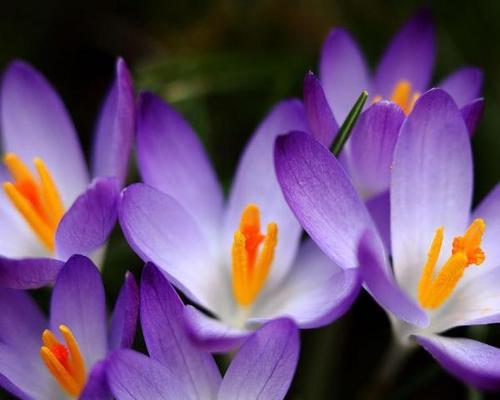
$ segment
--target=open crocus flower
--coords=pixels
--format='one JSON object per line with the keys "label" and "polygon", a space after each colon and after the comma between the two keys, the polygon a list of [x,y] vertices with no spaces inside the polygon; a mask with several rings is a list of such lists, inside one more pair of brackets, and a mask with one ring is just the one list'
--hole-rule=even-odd
{"label": "open crocus flower", "polygon": [[116,77],[103,105],[97,124],[93,152],[91,180],[73,124],[61,100],[50,85],[40,73],[24,62],[16,61],[9,65],[4,75],[1,90],[1,138],[3,149],[3,164],[0,168],[0,180],[3,186],[0,193],[0,285],[15,288],[34,288],[53,282],[64,261],[74,253],[89,255],[99,259],[99,250],[106,240],[116,221],[116,201],[127,172],[128,157],[132,142],[134,126],[134,98],[131,77],[123,60],[119,59],[116,64]]}
{"label": "open crocus flower", "polygon": [[140,296],[141,321],[145,340],[150,357],[130,350],[119,350],[110,355],[106,363],[106,373],[110,389],[117,400],[184,399],[203,400],[220,399],[218,400],[253,399],[279,400],[284,398],[289,387],[298,361],[299,351],[299,338],[297,326],[290,319],[280,319],[269,322],[254,333],[242,346],[232,361],[223,379],[212,356],[196,348],[186,334],[184,323],[184,306],[174,289],[165,278],[153,265],[149,264],[144,269],[141,284]]}
{"label": "open crocus flower", "polygon": [[[295,129],[305,129],[304,111],[301,103],[295,100],[285,101],[276,106],[260,125],[244,152],[230,194],[228,204],[224,206],[223,195],[217,179],[199,140],[185,120],[159,98],[151,94],[142,94],[138,118],[137,147],[139,168],[145,184],[134,184],[123,191],[119,206],[119,218],[122,229],[130,245],[143,260],[152,262],[162,270],[173,284],[194,302],[217,318],[212,318],[191,307],[186,311],[187,324],[193,338],[201,347],[215,351],[224,351],[237,346],[261,322],[283,316],[291,317],[301,328],[311,328],[329,323],[341,315],[351,304],[358,292],[359,282],[356,270],[345,271],[335,265],[310,241],[300,246],[302,229],[286,204],[276,179],[272,157],[274,140],[279,134]],[[261,229],[261,220],[267,227]]]}
{"label": "open crocus flower", "polygon": [[308,134],[297,132],[278,139],[275,152],[276,171],[287,201],[307,232],[333,261],[344,267],[359,267],[368,291],[390,313],[396,339],[404,347],[419,343],[437,359],[444,368],[469,383],[484,388],[500,388],[500,350],[470,339],[444,337],[439,334],[455,327],[500,322],[500,291],[498,284],[500,269],[500,188],[496,187],[474,211],[470,213],[473,179],[471,148],[467,130],[460,112],[452,98],[442,90],[435,89],[428,92],[417,101],[413,111],[403,124],[394,154],[391,184],[391,227],[392,269],[366,208],[348,178],[343,168],[328,150]]}
{"label": "open crocus flower", "polygon": [[3,310],[0,316],[0,385],[20,399],[43,400],[77,398],[93,400],[111,398],[105,378],[104,359],[109,351],[131,346],[135,335],[139,304],[137,284],[131,274],[127,274],[125,282],[120,292],[108,329],[106,315],[105,294],[99,271],[87,257],[75,255],[66,262],[58,275],[52,294],[50,308],[50,320],[46,319],[37,305],[26,291],[4,288],[0,289],[0,304]]}

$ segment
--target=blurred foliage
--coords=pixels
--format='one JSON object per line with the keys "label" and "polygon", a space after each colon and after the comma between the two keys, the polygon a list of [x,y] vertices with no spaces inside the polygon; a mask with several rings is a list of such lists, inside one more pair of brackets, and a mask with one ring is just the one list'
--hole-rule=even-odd
{"label": "blurred foliage", "polygon": [[[204,142],[226,187],[230,181],[243,146],[259,121],[276,101],[284,97],[301,96],[302,79],[308,69],[317,70],[318,54],[322,41],[332,26],[344,26],[351,30],[363,49],[371,66],[375,65],[390,37],[409,16],[424,5],[431,9],[437,26],[438,53],[435,74],[436,81],[463,64],[479,65],[485,72],[484,94],[487,104],[484,119],[473,141],[476,160],[476,199],[480,199],[499,180],[500,170],[500,89],[500,2],[457,0],[453,2],[437,1],[427,4],[420,1],[305,0],[249,1],[236,0],[196,1],[127,0],[118,2],[90,0],[79,2],[21,0],[16,2],[3,2],[0,18],[0,68],[13,58],[24,58],[42,70],[59,91],[73,116],[82,140],[88,150],[96,112],[112,76],[115,57],[122,54],[132,68],[138,89],[155,91],[174,104],[193,125]],[[387,318],[366,294],[362,294],[353,309],[339,321],[326,328],[304,332],[301,361],[289,399],[370,398],[369,385],[376,369],[380,367],[384,350],[389,345],[390,329]],[[468,389],[442,371],[424,351],[418,349],[406,362],[384,399],[483,399],[489,396]],[[103,273],[111,304],[117,295],[125,270],[131,270],[138,278],[142,264],[124,242],[118,227],[111,240]],[[500,330],[495,327],[487,329],[457,329],[452,335],[467,334],[484,339],[491,344],[500,345]],[[41,290],[37,295],[42,305],[46,306],[49,291]],[[132,171],[130,181],[137,180],[137,172]]]}

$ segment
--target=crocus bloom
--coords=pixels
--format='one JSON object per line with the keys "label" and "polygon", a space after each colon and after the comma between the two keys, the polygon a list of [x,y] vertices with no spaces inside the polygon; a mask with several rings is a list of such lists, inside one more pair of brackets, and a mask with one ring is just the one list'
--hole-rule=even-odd
{"label": "crocus bloom", "polygon": [[[227,205],[224,205],[222,190],[200,142],[188,123],[176,112],[153,94],[142,94],[138,115],[137,148],[139,169],[145,184],[134,184],[123,191],[119,206],[119,217],[123,232],[131,246],[142,259],[158,266],[176,286],[194,302],[212,313],[217,319],[211,318],[191,307],[187,311],[188,328],[199,345],[214,351],[225,351],[238,345],[258,323],[282,316],[291,317],[302,329],[325,325],[338,317],[348,308],[358,292],[359,284],[356,270],[344,271],[330,262],[311,241],[300,246],[301,227],[286,204],[275,177],[272,153],[276,135],[295,129],[305,129],[304,111],[301,103],[295,100],[285,101],[276,106],[260,125],[246,149],[237,171]],[[268,226],[261,230],[261,220]]]}
{"label": "crocus bloom", "polygon": [[242,346],[232,361],[223,379],[212,356],[196,348],[187,336],[184,327],[184,306],[173,288],[157,269],[149,263],[144,269],[141,284],[140,296],[141,300],[141,320],[145,341],[151,358],[130,350],[119,350],[110,355],[105,366],[110,389],[117,400],[183,399],[216,400],[255,399],[278,400],[284,398],[289,387],[298,361],[299,349],[299,338],[297,326],[289,319],[280,319],[269,322],[254,333]]}
{"label": "crocus bloom", "polygon": [[138,289],[132,274],[127,274],[125,282],[121,290],[108,328],[106,316],[105,294],[99,271],[87,257],[75,255],[66,262],[58,275],[52,294],[50,308],[50,319],[47,320],[37,305],[26,291],[4,288],[0,289],[0,303],[2,310],[0,317],[0,385],[20,399],[49,400],[80,397],[82,399],[102,399],[110,397],[104,374],[103,361],[109,351],[131,346],[134,339],[139,306]]}
{"label": "crocus bloom", "polygon": [[447,370],[471,384],[484,388],[500,388],[500,350],[470,339],[444,337],[439,335],[453,327],[500,322],[500,290],[497,283],[500,270],[500,248],[498,244],[500,229],[500,187],[496,187],[474,211],[470,213],[473,181],[471,147],[467,130],[458,108],[452,98],[442,90],[433,89],[417,100],[413,111],[403,124],[394,154],[390,193],[392,268],[365,206],[354,189],[343,168],[327,149],[307,134],[297,132],[278,139],[275,154],[277,175],[289,204],[309,234],[331,259],[341,266],[359,267],[367,288],[381,306],[391,313],[394,334],[401,346],[409,346],[416,341],[434,356]]}
{"label": "crocus bloom", "polygon": [[134,101],[131,77],[123,60],[119,59],[116,64],[116,75],[115,80],[107,96],[97,123],[92,162],[91,181],[73,124],[61,100],[50,85],[40,73],[24,62],[16,61],[9,65],[4,75],[0,94],[2,107],[0,117],[4,167],[0,165],[0,180],[3,184],[0,198],[0,285],[15,288],[32,288],[53,282],[64,262],[74,253],[92,255],[98,259],[97,251],[105,242],[116,221],[116,201],[126,174],[128,158],[133,138],[134,122]]}

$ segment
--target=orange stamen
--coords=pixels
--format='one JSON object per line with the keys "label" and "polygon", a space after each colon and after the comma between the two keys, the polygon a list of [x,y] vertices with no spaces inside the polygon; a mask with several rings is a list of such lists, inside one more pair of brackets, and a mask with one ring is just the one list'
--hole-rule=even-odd
{"label": "orange stamen", "polygon": [[[232,249],[232,275],[233,291],[236,301],[243,306],[248,306],[253,303],[264,286],[268,276],[274,257],[275,250],[277,243],[278,228],[276,223],[268,223],[266,236],[260,233],[260,210],[255,204],[249,204],[244,210],[241,217],[239,229],[235,232]],[[259,248],[262,243],[262,249],[259,254]]]}
{"label": "orange stamen", "polygon": [[443,229],[442,227],[437,230],[428,254],[428,258],[423,270],[418,287],[418,300],[421,306],[428,309],[435,309],[442,305],[450,296],[463,275],[467,267],[472,264],[479,265],[484,261],[485,255],[480,246],[485,229],[485,222],[481,219],[476,219],[471,224],[463,236],[454,237],[452,253],[434,278],[434,272],[440,253],[443,241]]}
{"label": "orange stamen", "polygon": [[410,82],[406,80],[401,80],[396,83],[391,96],[391,101],[399,105],[405,114],[408,115],[411,111],[417,99],[419,98],[420,94],[419,92],[412,93],[412,86]]}

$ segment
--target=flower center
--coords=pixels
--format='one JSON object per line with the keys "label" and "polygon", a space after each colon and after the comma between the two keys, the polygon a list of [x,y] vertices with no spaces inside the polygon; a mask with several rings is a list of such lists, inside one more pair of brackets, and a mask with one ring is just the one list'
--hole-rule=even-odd
{"label": "flower center", "polygon": [[466,268],[471,264],[480,265],[485,259],[485,255],[480,246],[482,237],[485,230],[485,222],[481,219],[476,219],[471,224],[463,236],[454,237],[451,255],[441,268],[437,275],[434,278],[434,270],[440,254],[443,240],[443,226],[437,229],[429,250],[427,261],[424,267],[418,286],[418,301],[423,308],[431,309],[435,309],[442,305],[450,296],[456,286],[463,275]]}
{"label": "flower center", "polygon": [[[399,105],[403,112],[407,115],[411,112],[415,103],[420,96],[420,94],[418,91],[412,92],[412,86],[410,82],[406,80],[399,80],[396,84],[389,100]],[[375,103],[383,99],[381,96],[375,96],[372,103]]]}
{"label": "flower center", "polygon": [[[232,249],[232,281],[234,297],[241,306],[248,306],[253,303],[264,286],[268,276],[274,257],[275,250],[277,243],[278,229],[277,224],[273,222],[268,224],[266,235],[261,234],[260,229],[260,209],[254,204],[249,204],[242,212],[239,229],[235,231]],[[259,253],[259,247],[263,248]]]}
{"label": "flower center", "polygon": [[56,185],[49,170],[44,162],[39,158],[35,158],[33,162],[38,175],[38,182],[33,176],[29,169],[18,156],[12,153],[7,153],[4,158],[4,162],[9,172],[13,179],[13,182],[4,182],[3,185],[4,190],[13,205],[23,217],[36,235],[46,248],[52,253],[54,252],[55,233],[58,225],[64,213],[64,207]]}
{"label": "flower center", "polygon": [[75,397],[79,396],[85,386],[86,380],[85,363],[77,342],[71,330],[66,325],[60,325],[59,329],[64,339],[66,346],[59,342],[53,333],[49,330],[45,330],[42,335],[42,339],[43,345],[40,350],[40,355],[48,370],[64,391],[70,395]]}

